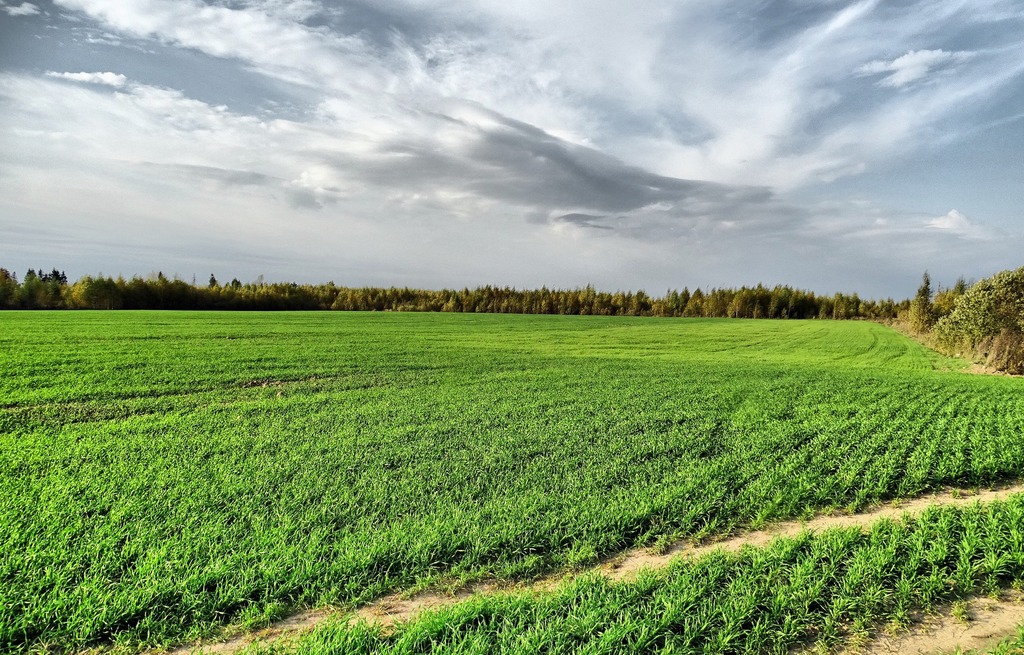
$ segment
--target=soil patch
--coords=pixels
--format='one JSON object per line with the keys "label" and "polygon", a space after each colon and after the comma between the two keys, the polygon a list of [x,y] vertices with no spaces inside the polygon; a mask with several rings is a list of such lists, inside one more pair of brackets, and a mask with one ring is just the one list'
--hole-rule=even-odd
{"label": "soil patch", "polygon": [[1024,593],[1013,591],[1004,594],[998,598],[977,598],[970,601],[956,611],[947,606],[942,613],[920,617],[909,630],[890,635],[881,635],[861,646],[841,651],[842,655],[942,655],[971,650],[989,651],[1005,639],[1016,635],[1019,627],[1024,625]]}
{"label": "soil patch", "polygon": [[254,643],[268,645],[293,639],[317,626],[330,617],[336,615],[336,611],[329,609],[319,609],[300,612],[278,622],[268,628],[206,643],[201,642],[176,648],[169,651],[170,655],[204,654],[211,655],[231,655]]}
{"label": "soil patch", "polygon": [[1001,376],[1008,377],[1015,377],[1019,378],[1024,376],[1009,373],[984,364],[974,363],[964,371],[972,374]]}

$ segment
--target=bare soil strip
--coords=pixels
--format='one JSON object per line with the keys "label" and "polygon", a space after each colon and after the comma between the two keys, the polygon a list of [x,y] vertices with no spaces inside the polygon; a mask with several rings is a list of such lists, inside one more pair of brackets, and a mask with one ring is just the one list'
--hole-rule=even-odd
{"label": "bare soil strip", "polygon": [[601,570],[611,579],[618,580],[635,578],[638,573],[645,568],[656,569],[667,566],[670,560],[680,555],[694,557],[719,549],[731,552],[739,551],[744,545],[765,546],[778,537],[794,537],[804,531],[819,532],[832,528],[844,528],[857,527],[863,529],[884,518],[896,519],[906,514],[914,516],[922,513],[930,506],[966,506],[976,502],[987,503],[1024,491],[1024,484],[999,488],[975,491],[949,490],[874,508],[860,514],[821,515],[806,521],[790,521],[775,523],[763,530],[747,532],[712,543],[700,545],[692,545],[685,541],[677,543],[660,554],[641,549],[627,552],[600,566]]}
{"label": "bare soil strip", "polygon": [[947,655],[955,652],[976,650],[986,652],[998,645],[1003,640],[1016,635],[1019,626],[1024,625],[1024,593],[1017,591],[1003,593],[999,598],[977,598],[972,600],[958,613],[949,607],[939,614],[916,617],[915,625],[908,631],[902,631],[889,635],[881,635],[863,645],[843,650],[841,655]]}
{"label": "bare soil strip", "polygon": [[[693,558],[716,550],[735,552],[747,545],[757,547],[767,545],[776,538],[798,536],[802,531],[818,532],[832,528],[867,528],[878,520],[920,514],[932,506],[964,506],[995,501],[1024,491],[1024,483],[990,489],[976,490],[951,489],[877,507],[858,514],[820,515],[808,520],[777,522],[762,530],[749,531],[711,543],[696,544],[683,540],[661,550],[637,549],[626,551],[584,572],[597,572],[612,580],[632,580],[644,570],[655,570],[667,567],[673,559],[681,557]],[[531,582],[515,584],[490,581],[470,584],[451,592],[428,590],[410,595],[403,593],[391,594],[358,609],[349,617],[351,622],[362,620],[388,627],[411,619],[425,611],[451,605],[476,595],[525,591],[537,592],[548,591],[577,577],[580,573],[568,573]],[[880,642],[871,648],[887,648],[912,637],[923,639],[934,632],[940,644],[948,643],[947,653],[955,648],[961,629],[966,636],[991,632],[997,641],[1011,634],[1017,625],[1024,624],[1024,607],[1018,599],[1010,601],[978,600],[971,607],[974,617],[969,626],[930,616],[917,633]],[[264,630],[236,636],[222,641],[184,646],[171,651],[172,655],[203,653],[214,655],[231,655],[254,643],[268,645],[297,637],[328,619],[341,617],[345,613],[330,609],[318,609],[299,613]],[[927,650],[875,650],[849,651],[849,652],[914,654],[934,652]],[[912,645],[894,648],[918,648]]]}

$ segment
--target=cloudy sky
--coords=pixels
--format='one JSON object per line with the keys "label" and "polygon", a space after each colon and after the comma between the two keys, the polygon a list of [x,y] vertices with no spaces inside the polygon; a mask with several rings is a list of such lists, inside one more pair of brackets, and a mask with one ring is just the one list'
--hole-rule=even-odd
{"label": "cloudy sky", "polygon": [[564,0],[0,0],[0,265],[23,273],[27,267],[64,268],[70,276],[164,273],[191,276],[369,285],[568,287],[591,283],[608,290],[785,283],[822,292],[854,291],[873,296],[912,296],[924,269],[945,284],[1024,265],[1024,4],[1017,0]]}

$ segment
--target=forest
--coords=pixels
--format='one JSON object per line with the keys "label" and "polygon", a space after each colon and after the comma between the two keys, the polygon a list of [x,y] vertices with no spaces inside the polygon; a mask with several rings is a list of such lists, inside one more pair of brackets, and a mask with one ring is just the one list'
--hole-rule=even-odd
{"label": "forest", "polygon": [[349,287],[327,284],[266,283],[261,280],[244,284],[236,279],[222,285],[212,274],[206,286],[191,283],[159,273],[143,278],[85,276],[72,283],[56,268],[49,273],[29,269],[19,282],[16,274],[0,267],[0,309],[118,309],[406,311],[627,316],[760,318],[789,319],[858,319],[891,320],[910,307],[910,301],[864,300],[857,293],[825,295],[781,285],[768,288],[760,284],[754,287],[670,290],[658,298],[643,291],[599,291],[589,285],[583,288],[523,290],[489,285],[474,288],[431,290],[405,288]]}

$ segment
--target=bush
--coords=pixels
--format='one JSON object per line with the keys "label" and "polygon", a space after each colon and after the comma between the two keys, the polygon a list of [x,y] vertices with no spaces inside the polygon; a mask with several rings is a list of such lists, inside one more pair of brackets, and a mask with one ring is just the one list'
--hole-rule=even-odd
{"label": "bush", "polygon": [[1001,370],[1016,373],[1024,372],[1024,267],[1011,271],[1004,271],[977,283],[956,299],[952,312],[938,321],[935,327],[935,335],[940,348],[952,354],[970,354]]}

